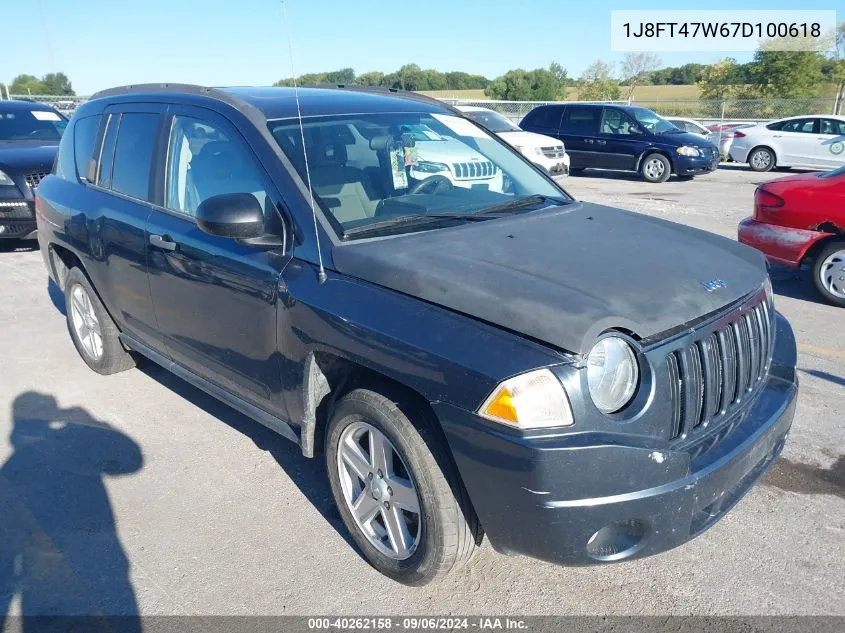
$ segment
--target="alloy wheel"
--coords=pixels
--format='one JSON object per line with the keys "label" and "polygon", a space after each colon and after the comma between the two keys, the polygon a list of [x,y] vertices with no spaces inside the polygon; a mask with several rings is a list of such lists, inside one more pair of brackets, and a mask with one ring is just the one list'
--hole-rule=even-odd
{"label": "alloy wheel", "polygon": [[664,174],[665,168],[663,161],[654,158],[647,161],[644,169],[647,177],[655,180],[660,178]]}
{"label": "alloy wheel", "polygon": [[71,318],[76,336],[86,354],[93,360],[98,361],[103,356],[103,347],[102,330],[90,297],[84,287],[78,284],[73,287],[71,294]]}
{"label": "alloy wheel", "polygon": [[421,514],[419,497],[406,464],[386,435],[367,422],[357,421],[348,426],[341,435],[337,455],[339,477],[344,498],[357,526],[373,546],[383,554],[395,560],[405,560],[414,553],[420,540],[421,532]]}
{"label": "alloy wheel", "polygon": [[751,163],[754,168],[760,170],[764,170],[770,166],[772,162],[772,156],[768,151],[762,150],[758,150],[751,156]]}

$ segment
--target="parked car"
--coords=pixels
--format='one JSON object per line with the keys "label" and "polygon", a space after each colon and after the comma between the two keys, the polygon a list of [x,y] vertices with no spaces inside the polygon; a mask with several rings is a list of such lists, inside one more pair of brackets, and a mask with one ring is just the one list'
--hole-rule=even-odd
{"label": "parked car", "polygon": [[792,117],[768,123],[763,123],[735,131],[729,155],[737,162],[746,163],[755,171],[764,172],[776,167],[802,167],[814,169],[834,169],[845,164],[845,117],[830,115]]}
{"label": "parked car", "polygon": [[0,100],[0,238],[33,239],[36,227],[33,192],[40,182],[51,170],[62,134],[67,124],[67,119],[51,107],[28,101]]}
{"label": "parked car", "polygon": [[823,173],[807,173],[789,176],[764,183],[756,189],[754,215],[742,221],[739,226],[739,240],[763,252],[769,261],[790,268],[797,268],[805,264],[811,266],[813,283],[823,298],[834,305],[845,307],[845,165],[836,170]]}
{"label": "parked car", "polygon": [[565,145],[558,139],[543,135],[524,131],[500,114],[490,109],[472,106],[456,106],[464,115],[497,135],[516,149],[532,162],[552,175],[569,175],[570,159],[565,150]]}
{"label": "parked car", "polygon": [[698,135],[708,140],[709,140],[712,134],[710,130],[698,122],[688,118],[672,117],[666,117],[666,120],[682,131]]}
{"label": "parked car", "polygon": [[[554,180],[532,167],[511,148],[446,104],[418,95],[361,89],[205,88],[169,84],[109,89],[79,107],[61,144],[56,169],[38,188],[38,237],[49,275],[64,293],[70,337],[84,362],[101,375],[132,368],[135,355],[145,356],[298,444],[305,456],[323,456],[339,513],[364,556],[376,569],[401,582],[421,585],[467,561],[485,534],[497,550],[567,564],[601,563],[648,555],[679,545],[708,529],[740,499],[780,454],[793,418],[797,388],[795,339],[787,321],[775,312],[763,255],[730,239],[652,217],[574,200]],[[413,179],[414,141],[406,130],[422,127],[478,151],[508,179],[508,192],[454,186],[447,176]],[[342,128],[356,129],[352,143]]]}
{"label": "parked car", "polygon": [[684,179],[716,170],[719,162],[718,149],[711,143],[698,136],[681,131],[672,124],[650,110],[641,107],[593,104],[554,104],[539,106],[530,111],[520,124],[521,129],[558,138],[564,142],[571,159],[570,172],[575,173],[590,167],[636,171],[648,182],[664,182],[673,173]]}
{"label": "parked car", "polygon": [[724,129],[713,132],[711,138],[711,142],[714,142],[720,148],[720,154],[725,161],[734,162],[730,156],[730,149],[737,131],[747,127],[752,127],[756,124],[750,123],[743,123],[739,124],[734,124]]}

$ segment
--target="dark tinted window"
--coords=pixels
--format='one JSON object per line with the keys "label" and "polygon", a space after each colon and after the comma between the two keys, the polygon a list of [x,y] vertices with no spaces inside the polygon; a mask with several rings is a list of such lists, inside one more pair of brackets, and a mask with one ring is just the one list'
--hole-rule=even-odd
{"label": "dark tinted window", "polygon": [[113,114],[108,117],[106,132],[102,144],[102,149],[99,161],[97,184],[103,187],[111,187],[112,166],[116,139],[121,117],[119,114]]}
{"label": "dark tinted window", "polygon": [[595,107],[569,106],[566,110],[561,127],[564,132],[568,134],[593,134],[598,132],[599,124],[599,117],[601,113],[601,108]]}
{"label": "dark tinted window", "polygon": [[830,119],[821,119],[821,126],[820,133],[822,134],[845,135],[845,121]]}
{"label": "dark tinted window", "polygon": [[779,121],[781,122],[776,122],[766,125],[766,128],[770,130],[775,131],[780,130],[784,123],[783,121]]}
{"label": "dark tinted window", "polygon": [[541,106],[530,111],[522,121],[522,125],[528,125],[534,127],[554,128],[556,131],[559,127],[563,108],[559,106]]}
{"label": "dark tinted window", "polygon": [[150,113],[124,113],[121,117],[114,154],[111,184],[112,190],[143,200],[149,200],[149,190],[151,163],[156,140],[160,115]]}
{"label": "dark tinted window", "polygon": [[96,175],[96,158],[94,151],[102,117],[97,115],[76,120],[74,124],[74,140],[76,171],[79,178],[93,182]]}
{"label": "dark tinted window", "polygon": [[789,132],[808,133],[816,133],[818,119],[806,118],[808,119],[797,119],[784,122],[780,128],[781,131]]}

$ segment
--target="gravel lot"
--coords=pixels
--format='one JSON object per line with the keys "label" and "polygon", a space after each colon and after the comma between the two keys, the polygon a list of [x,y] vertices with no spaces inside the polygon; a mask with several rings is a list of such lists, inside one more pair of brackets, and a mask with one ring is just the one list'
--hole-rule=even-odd
{"label": "gravel lot", "polygon": [[[305,460],[292,444],[150,364],[112,377],[97,377],[79,359],[66,332],[61,293],[49,286],[40,253],[0,241],[0,492],[0,539],[8,543],[9,519],[24,527],[39,546],[11,561],[0,542],[0,616],[25,610],[46,613],[73,608],[111,613],[138,611],[144,614],[424,614],[845,614],[845,311],[818,303],[806,279],[794,273],[774,272],[777,308],[791,320],[800,343],[801,396],[790,442],[772,473],[713,529],[679,549],[649,559],[587,568],[562,568],[528,559],[499,556],[486,543],[471,566],[438,584],[412,589],[391,582],[371,569],[351,546],[332,504],[321,460]],[[754,186],[772,177],[729,166],[693,181],[649,185],[627,175],[590,173],[564,181],[577,198],[623,207],[734,237],[737,222],[750,211]],[[24,586],[8,606],[14,569],[24,565],[39,575],[43,584]]]}

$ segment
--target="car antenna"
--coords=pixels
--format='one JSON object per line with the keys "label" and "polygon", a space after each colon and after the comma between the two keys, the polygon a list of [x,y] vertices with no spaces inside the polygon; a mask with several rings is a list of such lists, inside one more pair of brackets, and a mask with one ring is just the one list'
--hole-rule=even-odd
{"label": "car antenna", "polygon": [[300,133],[303,153],[307,187],[309,195],[311,212],[313,221],[315,241],[316,241],[318,263],[319,267],[318,278],[321,284],[326,282],[327,276],[323,264],[319,234],[317,217],[305,141],[304,128],[302,119],[297,80],[294,65],[292,41],[290,23],[287,17],[285,0],[281,0],[282,11],[287,33],[288,44],[292,78]]}

